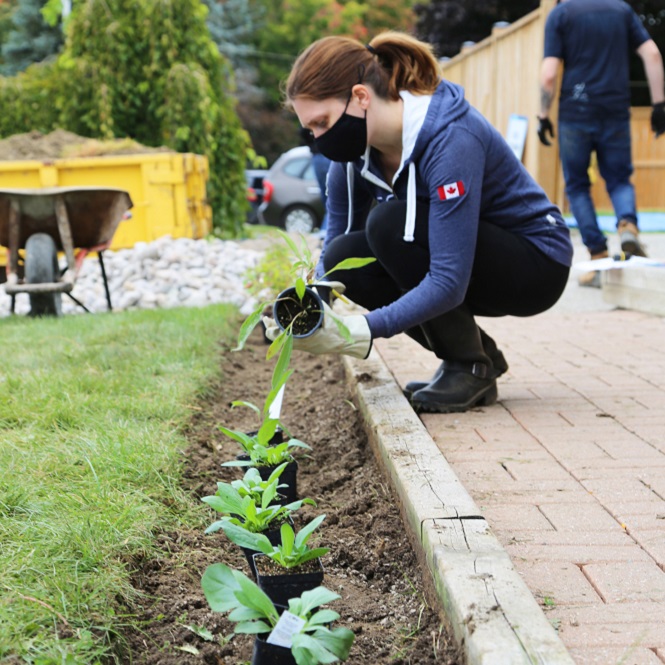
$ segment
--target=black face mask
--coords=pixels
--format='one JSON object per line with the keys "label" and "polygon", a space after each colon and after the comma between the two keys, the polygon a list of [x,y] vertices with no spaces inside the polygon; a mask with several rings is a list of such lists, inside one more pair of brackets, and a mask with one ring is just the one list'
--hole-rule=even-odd
{"label": "black face mask", "polygon": [[324,133],[315,139],[316,146],[322,155],[335,162],[353,162],[360,158],[365,152],[367,145],[367,135],[366,116],[361,118],[347,114],[346,110],[351,100],[351,94],[341,117]]}

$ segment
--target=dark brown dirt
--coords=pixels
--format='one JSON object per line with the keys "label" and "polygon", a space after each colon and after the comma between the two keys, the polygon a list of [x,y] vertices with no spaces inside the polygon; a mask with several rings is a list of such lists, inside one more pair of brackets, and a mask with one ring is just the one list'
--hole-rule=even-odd
{"label": "dark brown dirt", "polygon": [[[375,461],[358,414],[348,395],[342,363],[337,357],[296,353],[291,364],[295,371],[287,386],[281,418],[293,435],[313,446],[309,457],[299,459],[298,484],[300,496],[316,499],[318,507],[306,507],[296,519],[303,524],[322,512],[328,515],[311,543],[331,548],[323,560],[325,571],[324,585],[342,595],[332,606],[342,616],[339,622],[352,630],[356,636],[348,663],[379,665],[458,665],[463,661],[427,592],[419,566],[410,544],[393,495]],[[209,564],[220,561],[249,573],[243,553],[220,532],[206,536],[200,528],[160,535],[161,558],[146,561],[135,574],[135,584],[145,600],[132,609],[144,627],[141,633],[128,636],[131,654],[124,660],[141,665],[180,665],[184,664],[239,665],[251,660],[253,637],[232,635],[232,626],[225,616],[210,612],[200,586],[200,577]],[[185,488],[197,502],[200,497],[214,493],[217,480],[229,481],[243,472],[219,466],[237,455],[239,445],[220,434],[219,424],[249,432],[256,427],[256,417],[250,409],[230,408],[231,400],[242,399],[262,406],[270,381],[273,365],[265,360],[266,347],[260,335],[254,333],[243,353],[222,352],[223,378],[197,406],[187,435],[191,445],[186,452]],[[205,627],[215,637],[210,642],[201,637],[193,627]],[[210,510],[210,523],[216,515]]]}

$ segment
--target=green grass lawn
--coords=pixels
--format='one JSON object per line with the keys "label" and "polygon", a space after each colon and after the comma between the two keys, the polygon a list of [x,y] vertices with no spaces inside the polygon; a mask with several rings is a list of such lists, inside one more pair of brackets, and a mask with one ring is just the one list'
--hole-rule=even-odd
{"label": "green grass lawn", "polygon": [[215,306],[206,308],[118,313],[35,320],[23,316],[0,320],[2,351],[0,358],[0,662],[15,656],[21,662],[49,665],[94,664],[111,655],[123,628],[133,619],[121,614],[122,600],[132,596],[128,562],[140,554],[150,556],[155,532],[185,522],[205,522],[204,511],[180,490],[180,471],[186,442],[181,431],[195,399],[218,374],[219,341],[232,341],[238,327],[233,307]]}

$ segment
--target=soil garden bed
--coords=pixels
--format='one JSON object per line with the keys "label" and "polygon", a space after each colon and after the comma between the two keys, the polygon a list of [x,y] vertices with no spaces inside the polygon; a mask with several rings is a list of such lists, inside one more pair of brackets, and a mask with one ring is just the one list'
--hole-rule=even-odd
{"label": "soil garden bed", "polygon": [[[295,353],[291,365],[295,371],[286,388],[281,418],[293,435],[311,445],[310,457],[299,457],[298,495],[316,499],[317,508],[305,506],[296,517],[304,522],[323,512],[327,517],[313,539],[316,545],[330,547],[330,552],[322,559],[325,571],[324,585],[342,596],[331,607],[342,615],[337,624],[351,629],[356,637],[347,663],[379,665],[459,665],[463,660],[427,593],[417,559],[411,547],[393,495],[371,451],[358,414],[349,397],[341,361],[336,357]],[[210,612],[199,583],[206,566],[219,561],[249,573],[244,554],[220,532],[208,535],[198,528],[160,535],[161,559],[144,561],[135,574],[135,585],[142,593],[142,604],[131,609],[143,626],[142,632],[130,635],[127,663],[171,665],[193,663],[240,665],[251,660],[253,636],[232,636],[232,625],[224,615]],[[256,426],[256,415],[249,409],[229,407],[232,400],[243,400],[262,405],[274,365],[265,361],[266,346],[256,330],[240,354],[221,349],[222,378],[197,405],[187,433],[189,447],[186,451],[185,489],[196,499],[215,493],[217,481],[229,481],[243,475],[241,470],[219,466],[238,454],[238,445],[219,432],[218,425],[249,431]],[[210,509],[210,523],[217,517]],[[203,637],[201,627],[212,633]]]}

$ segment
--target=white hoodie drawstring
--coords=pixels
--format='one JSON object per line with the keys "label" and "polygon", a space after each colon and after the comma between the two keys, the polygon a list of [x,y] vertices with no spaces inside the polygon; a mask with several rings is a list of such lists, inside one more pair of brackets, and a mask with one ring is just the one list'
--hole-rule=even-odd
{"label": "white hoodie drawstring", "polygon": [[415,162],[410,162],[408,169],[407,194],[407,204],[406,219],[403,238],[405,242],[414,242],[414,237],[416,214],[416,173]]}
{"label": "white hoodie drawstring", "polygon": [[348,205],[348,217],[346,234],[350,233],[353,222],[353,210],[354,204],[353,200],[354,182],[354,167],[352,162],[348,162],[346,171],[347,179]]}

